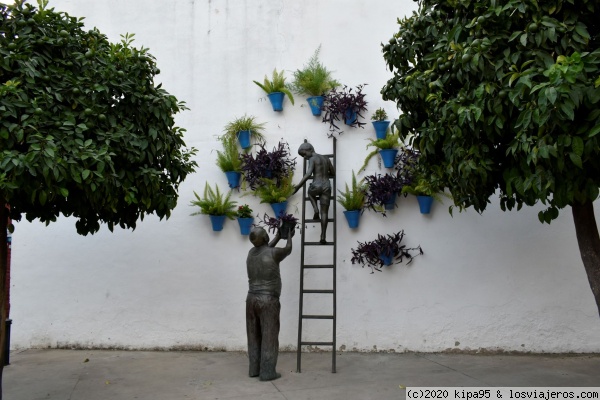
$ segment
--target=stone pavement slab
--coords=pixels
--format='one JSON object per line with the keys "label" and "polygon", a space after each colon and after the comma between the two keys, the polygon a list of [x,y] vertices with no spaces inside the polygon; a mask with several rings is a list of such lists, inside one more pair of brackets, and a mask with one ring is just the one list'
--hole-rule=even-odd
{"label": "stone pavement slab", "polygon": [[283,377],[275,381],[263,382],[247,376],[248,362],[246,354],[238,352],[196,352],[84,350],[29,350],[11,353],[11,364],[4,369],[4,398],[10,400],[134,400],[216,399],[225,400],[354,400],[369,400],[406,399],[405,392],[399,386],[446,386],[450,387],[471,386],[600,386],[600,355],[485,355],[410,353],[395,354],[383,353],[339,353],[337,357],[337,373],[331,373],[331,353],[302,353],[302,373],[296,373],[296,353],[280,353],[278,368]]}

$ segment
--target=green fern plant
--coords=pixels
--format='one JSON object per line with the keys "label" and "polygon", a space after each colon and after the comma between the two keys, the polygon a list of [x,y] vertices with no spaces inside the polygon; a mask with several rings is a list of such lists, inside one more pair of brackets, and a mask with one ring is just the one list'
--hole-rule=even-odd
{"label": "green fern plant", "polygon": [[265,123],[260,123],[256,122],[256,117],[244,115],[245,116],[239,117],[228,123],[226,125],[224,129],[226,135],[235,138],[237,137],[238,132],[242,131],[247,130],[251,132],[251,137],[260,142],[265,142],[264,133],[264,127]]}
{"label": "green fern plant", "polygon": [[367,189],[364,179],[358,181],[355,175],[354,171],[352,171],[351,187],[348,186],[348,183],[345,184],[345,191],[338,190],[339,194],[336,199],[343,208],[348,211],[361,210],[364,205]]}
{"label": "green fern plant", "polygon": [[262,84],[257,81],[252,81],[257,85],[264,91],[268,94],[276,92],[281,92],[287,95],[293,106],[294,104],[294,98],[291,92],[285,82],[284,72],[282,71],[278,72],[274,69],[271,80],[268,79],[267,75],[265,75],[264,81]]}
{"label": "green fern plant", "polygon": [[255,189],[254,194],[259,198],[261,203],[279,203],[285,201],[294,194],[295,187],[293,184],[293,170],[289,173],[278,180],[277,179],[261,178],[262,184]]}
{"label": "green fern plant", "polygon": [[332,73],[319,61],[318,57],[320,52],[321,46],[319,46],[314,53],[307,64],[294,72],[294,79],[292,85],[293,88],[296,93],[311,96],[320,96],[326,93],[332,89],[340,85],[338,81],[334,80],[331,75]]}
{"label": "green fern plant", "polygon": [[365,170],[369,162],[372,157],[378,154],[379,150],[388,149],[393,149],[397,148],[401,146],[401,144],[398,132],[394,133],[393,134],[393,130],[388,129],[387,133],[385,138],[381,139],[370,139],[370,143],[365,147],[375,147],[375,149],[368,154],[363,164],[359,170],[359,173]]}
{"label": "green fern plant", "polygon": [[411,194],[417,196],[429,196],[433,197],[437,201],[442,201],[442,196],[447,198],[452,199],[451,195],[445,192],[443,186],[439,182],[435,182],[427,179],[423,177],[416,177],[411,184],[404,186],[401,191],[402,194]]}
{"label": "green fern plant", "polygon": [[237,143],[235,137],[230,135],[226,135],[220,138],[223,145],[223,151],[217,150],[217,154],[216,163],[219,168],[224,172],[234,171],[235,172],[241,172],[242,168],[242,160],[239,152],[238,151]]}
{"label": "green fern plant", "polygon": [[199,207],[201,210],[193,213],[190,215],[197,215],[201,214],[210,215],[224,215],[230,219],[234,219],[236,215],[237,209],[236,211],[237,202],[230,200],[231,192],[230,190],[225,196],[221,191],[216,183],[214,191],[207,181],[204,190],[203,197],[200,197],[194,190],[194,194],[197,200],[192,200],[190,205]]}

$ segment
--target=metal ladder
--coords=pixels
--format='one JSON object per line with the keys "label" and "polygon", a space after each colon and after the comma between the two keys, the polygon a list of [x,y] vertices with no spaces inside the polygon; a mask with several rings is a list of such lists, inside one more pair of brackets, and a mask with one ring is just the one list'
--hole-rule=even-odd
{"label": "metal ladder", "polygon": [[[320,220],[310,219],[306,219],[306,205],[309,200],[307,193],[307,189],[309,181],[303,186],[302,217],[301,246],[301,258],[300,279],[299,302],[298,338],[297,353],[297,372],[301,373],[301,362],[302,346],[331,346],[332,350],[332,373],[336,373],[336,258],[337,254],[336,235],[336,196],[337,192],[336,185],[336,176],[330,178],[332,190],[331,202],[329,209],[332,214],[333,218],[328,218],[328,227],[327,231],[332,233],[332,240],[323,245],[318,241],[307,241],[306,238],[307,223],[319,223],[318,227],[320,230]],[[319,320],[331,320],[332,326],[332,337],[331,341],[302,341],[303,325],[303,321],[308,319]],[[329,294],[332,298],[332,313],[329,315],[315,314],[304,314],[304,296],[311,294]],[[331,269],[332,276],[331,289],[306,289],[304,285],[305,271],[308,269]],[[305,248],[316,246],[326,247],[330,249],[332,253],[331,263],[315,265],[305,264]],[[322,154],[331,160],[335,170],[337,171],[336,162],[336,139],[334,136],[333,141],[333,154]],[[303,175],[306,174],[307,166],[307,161],[304,159],[303,170]]]}

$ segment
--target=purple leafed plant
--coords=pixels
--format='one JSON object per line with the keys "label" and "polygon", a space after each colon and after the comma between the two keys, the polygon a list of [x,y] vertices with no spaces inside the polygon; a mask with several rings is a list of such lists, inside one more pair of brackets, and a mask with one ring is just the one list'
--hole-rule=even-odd
{"label": "purple leafed plant", "polygon": [[262,178],[266,178],[275,179],[278,183],[281,178],[288,176],[290,172],[295,170],[296,164],[296,158],[291,158],[289,146],[287,142],[280,141],[277,146],[273,148],[272,152],[267,151],[263,144],[258,144],[259,148],[255,155],[251,154],[242,154],[242,171],[245,180],[253,191],[262,184]]}
{"label": "purple leafed plant", "polygon": [[401,178],[396,174],[386,174],[384,175],[378,174],[369,175],[364,178],[367,187],[367,191],[365,201],[365,207],[380,213],[385,217],[386,215],[385,204],[391,200],[394,195],[398,195],[404,184]]}
{"label": "purple leafed plant", "polygon": [[418,150],[402,147],[396,157],[394,163],[394,168],[398,171],[397,175],[403,186],[411,185],[414,180],[418,162],[420,154]]}
{"label": "purple leafed plant", "polygon": [[344,123],[347,113],[355,113],[356,117],[347,126],[364,128],[365,123],[359,119],[364,118],[363,112],[367,111],[366,107],[367,103],[365,99],[366,94],[362,93],[363,87],[367,84],[360,84],[354,90],[345,86],[339,90],[334,88],[324,96],[323,113],[324,111],[323,122],[328,123],[330,132],[327,136],[332,137],[337,130],[339,134],[344,133],[337,124]]}
{"label": "purple leafed plant", "polygon": [[287,214],[282,211],[278,217],[271,217],[265,213],[262,218],[259,218],[259,226],[266,228],[269,232],[276,233],[283,223],[297,224],[298,218],[294,217],[293,214]]}
{"label": "purple leafed plant", "polygon": [[423,253],[420,245],[411,249],[401,243],[405,235],[403,230],[396,233],[385,235],[378,234],[377,239],[365,243],[358,242],[358,247],[351,249],[353,256],[351,260],[352,264],[362,264],[363,268],[367,264],[371,269],[373,274],[375,270],[382,272],[381,268],[386,265],[381,256],[391,257],[393,263],[402,263],[404,259],[408,259],[407,265],[411,263],[414,258]]}

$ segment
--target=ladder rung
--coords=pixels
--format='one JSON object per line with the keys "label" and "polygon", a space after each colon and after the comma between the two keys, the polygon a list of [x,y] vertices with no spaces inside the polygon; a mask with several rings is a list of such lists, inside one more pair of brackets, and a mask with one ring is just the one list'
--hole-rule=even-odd
{"label": "ladder rung", "polygon": [[324,243],[318,242],[305,242],[304,245],[307,246],[317,246],[334,245],[334,242],[328,242]]}
{"label": "ladder rung", "polygon": [[334,265],[330,264],[326,265],[304,265],[303,268],[334,268]]}
{"label": "ladder rung", "polygon": [[302,315],[302,318],[307,319],[332,319],[335,317],[332,315]]}
{"label": "ladder rung", "polygon": [[[314,223],[321,222],[321,220],[319,219],[305,219],[305,223]],[[328,218],[327,221],[330,222],[334,222],[334,219],[332,218]]]}
{"label": "ladder rung", "polygon": [[332,346],[334,345],[333,342],[302,342],[299,344],[303,345],[307,345],[324,346]]}
{"label": "ladder rung", "polygon": [[314,289],[306,289],[301,291],[303,292],[301,293],[323,293],[328,294],[326,293],[332,294],[335,292],[332,290]]}

